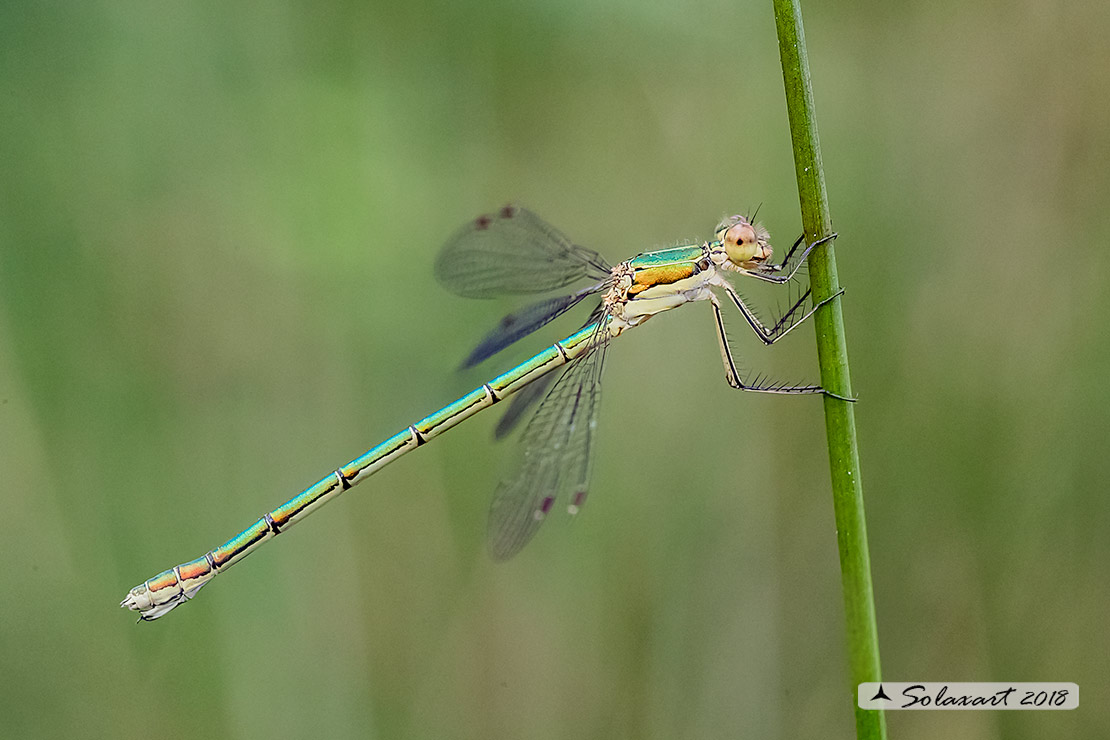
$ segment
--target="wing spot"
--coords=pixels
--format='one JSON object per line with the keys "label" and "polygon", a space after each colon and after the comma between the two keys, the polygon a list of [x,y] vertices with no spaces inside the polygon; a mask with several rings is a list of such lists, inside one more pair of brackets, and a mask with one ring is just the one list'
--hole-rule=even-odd
{"label": "wing spot", "polygon": [[539,508],[534,513],[534,517],[536,521],[541,521],[552,508],[554,501],[554,496],[548,495],[543,499]]}

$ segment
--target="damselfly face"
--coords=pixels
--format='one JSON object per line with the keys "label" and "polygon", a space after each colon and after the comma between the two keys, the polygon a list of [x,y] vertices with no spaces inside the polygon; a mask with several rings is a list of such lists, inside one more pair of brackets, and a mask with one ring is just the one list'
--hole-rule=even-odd
{"label": "damselfly face", "polygon": [[716,238],[721,244],[731,262],[744,269],[754,269],[771,257],[772,249],[768,242],[769,234],[761,224],[752,225],[744,216],[734,215],[722,222],[716,230]]}

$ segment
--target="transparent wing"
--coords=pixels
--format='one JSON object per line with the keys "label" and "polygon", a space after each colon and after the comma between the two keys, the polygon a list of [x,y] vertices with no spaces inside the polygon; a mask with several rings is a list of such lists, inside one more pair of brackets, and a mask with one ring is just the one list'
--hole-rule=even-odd
{"label": "transparent wing", "polygon": [[481,216],[458,231],[442,248],[435,265],[435,274],[439,282],[450,291],[465,297],[486,298],[504,294],[538,293],[558,289],[585,277],[598,281],[608,277],[611,268],[597,253],[573,244],[560,232],[526,209],[514,206],[506,206],[496,213]]}
{"label": "transparent wing", "polygon": [[554,381],[561,374],[553,371],[537,379],[518,392],[512,397],[507,409],[499,420],[494,432],[494,438],[500,440],[510,433],[524,417],[525,412],[531,409],[537,401],[544,397]]}
{"label": "transparent wing", "polygon": [[543,300],[503,317],[495,328],[484,337],[462,364],[462,369],[471,367],[485,360],[520,339],[537,330],[575,306],[588,296],[607,288],[608,282],[601,282],[573,294]]}
{"label": "transparent wing", "polygon": [[[551,372],[534,381],[513,396],[508,408],[496,426],[494,436],[499,440],[506,436],[513,430],[529,409],[544,396],[554,380],[559,377],[560,373]],[[594,309],[587,320],[583,325],[584,328],[594,323],[602,322],[605,314],[603,304],[599,303]]]}
{"label": "transparent wing", "polygon": [[528,424],[523,435],[524,455],[516,474],[499,485],[490,509],[488,539],[491,555],[498,560],[505,560],[519,552],[535,534],[558,498],[567,495],[568,509],[573,514],[583,505],[587,494],[591,464],[590,454],[600,402],[601,378],[609,335],[604,329],[607,322],[602,320],[589,351],[562,372]]}

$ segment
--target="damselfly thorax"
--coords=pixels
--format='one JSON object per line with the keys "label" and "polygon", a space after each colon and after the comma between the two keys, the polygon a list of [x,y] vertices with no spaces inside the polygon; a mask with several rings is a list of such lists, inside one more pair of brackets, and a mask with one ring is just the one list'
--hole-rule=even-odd
{"label": "damselfly thorax", "polygon": [[766,230],[752,225],[743,216],[733,216],[717,228],[717,241],[694,245],[685,245],[641,254],[614,267],[612,274],[613,284],[605,298],[618,325],[636,326],[657,314],[693,301],[714,300],[710,286],[720,286],[722,280],[717,273],[722,270],[739,272],[758,269],[772,254]]}

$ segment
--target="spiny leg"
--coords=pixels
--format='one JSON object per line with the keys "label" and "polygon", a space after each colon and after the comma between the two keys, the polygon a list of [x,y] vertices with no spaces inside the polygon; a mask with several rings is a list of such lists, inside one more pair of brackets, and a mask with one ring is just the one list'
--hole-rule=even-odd
{"label": "spiny leg", "polygon": [[762,385],[757,381],[753,383],[746,383],[742,381],[736,367],[727,338],[723,319],[718,300],[712,293],[710,298],[716,323],[718,340],[726,375],[726,380],[732,388],[748,391],[781,394],[815,394],[828,393],[822,387],[813,385],[796,386],[782,385]]}
{"label": "spiny leg", "polygon": [[[798,247],[804,243],[805,239],[804,231],[795,241],[787,252],[782,261],[779,265],[769,265],[764,269],[775,272],[781,272],[787,265],[791,263],[792,258]],[[808,254],[808,248],[798,261],[799,265]]]}
{"label": "spiny leg", "polygon": [[811,290],[807,288],[800,298],[769,328],[763,323],[730,283],[724,279],[712,281],[713,285],[723,288],[759,338],[766,344],[770,345],[779,340],[812,315],[819,308],[844,293],[843,289],[813,306],[812,308],[799,318],[795,318],[811,294]]}
{"label": "spiny leg", "polygon": [[838,234],[834,233],[807,245],[787,275],[781,274],[789,265],[796,250],[804,242],[804,234],[797,240],[788,252],[782,263],[778,265],[768,265],[755,270],[740,270],[741,274],[753,277],[770,283],[781,284],[789,282],[805,262],[810,252],[817,247],[827,243],[836,238]]}

